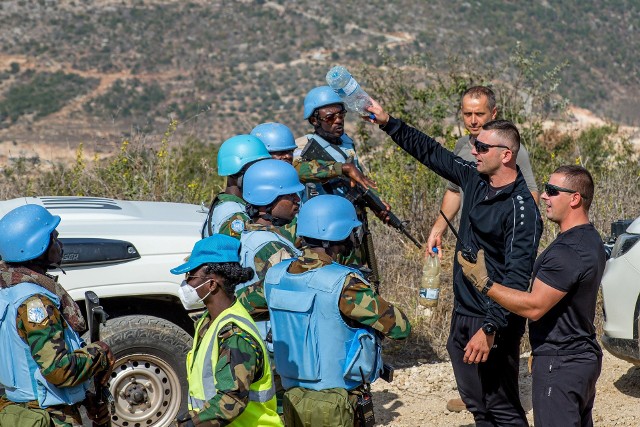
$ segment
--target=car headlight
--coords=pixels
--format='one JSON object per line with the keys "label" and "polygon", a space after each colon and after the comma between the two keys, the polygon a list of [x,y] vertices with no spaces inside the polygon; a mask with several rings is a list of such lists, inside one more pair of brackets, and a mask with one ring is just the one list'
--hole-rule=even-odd
{"label": "car headlight", "polygon": [[623,255],[631,249],[640,239],[640,234],[632,234],[624,233],[619,235],[612,250],[611,254],[611,258],[615,258]]}

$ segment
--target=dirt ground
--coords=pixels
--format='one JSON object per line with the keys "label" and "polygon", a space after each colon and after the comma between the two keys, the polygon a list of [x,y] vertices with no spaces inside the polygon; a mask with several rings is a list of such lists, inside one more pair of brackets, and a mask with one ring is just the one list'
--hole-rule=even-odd
{"label": "dirt ground", "polygon": [[[393,382],[389,384],[380,379],[372,386],[377,425],[385,426],[466,427],[474,426],[473,416],[468,412],[454,413],[448,411],[445,406],[449,399],[458,397],[453,371],[449,362],[426,363],[402,369],[396,369]],[[605,351],[602,372],[597,384],[597,392],[593,416],[595,426],[622,426],[635,427],[640,426],[640,367],[618,359]],[[520,395],[531,426],[533,426],[533,414],[531,402],[531,377],[527,370],[527,357],[522,356],[520,363]]]}

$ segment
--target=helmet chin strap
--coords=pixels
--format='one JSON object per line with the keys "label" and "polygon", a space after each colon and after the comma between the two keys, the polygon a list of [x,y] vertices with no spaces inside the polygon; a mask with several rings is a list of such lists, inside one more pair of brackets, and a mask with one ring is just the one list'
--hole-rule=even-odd
{"label": "helmet chin strap", "polygon": [[67,274],[65,270],[62,268],[60,264],[56,263],[54,264],[50,264],[47,266],[47,270],[52,269],[58,269],[65,275]]}
{"label": "helmet chin strap", "polygon": [[272,224],[273,225],[278,227],[283,226],[291,222],[290,220],[285,219],[278,217],[276,217],[272,215],[272,211],[273,205],[269,205],[266,210],[266,213],[262,214],[261,217],[266,220],[271,222]]}

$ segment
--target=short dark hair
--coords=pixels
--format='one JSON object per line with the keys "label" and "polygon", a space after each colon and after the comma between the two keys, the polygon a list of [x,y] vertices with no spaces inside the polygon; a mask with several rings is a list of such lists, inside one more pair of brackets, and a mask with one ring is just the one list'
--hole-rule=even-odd
{"label": "short dark hair", "polygon": [[511,122],[507,120],[493,120],[486,123],[481,128],[486,131],[493,130],[510,148],[516,158],[520,147],[520,135],[516,126]]}
{"label": "short dark hair", "polygon": [[249,267],[243,267],[237,262],[227,262],[223,263],[209,263],[205,264],[204,274],[208,275],[214,273],[223,278],[222,289],[227,296],[232,299],[235,297],[235,289],[238,284],[245,282],[253,278],[255,273],[253,269]]}
{"label": "short dark hair", "polygon": [[478,99],[482,96],[486,96],[488,100],[488,105],[491,112],[496,108],[496,99],[495,94],[489,87],[485,86],[472,86],[465,91],[462,95],[460,103],[460,107],[462,107],[462,101],[466,95],[474,99]]}
{"label": "short dark hair", "polygon": [[564,165],[557,168],[553,173],[556,174],[562,174],[565,178],[565,186],[579,193],[582,197],[584,210],[588,212],[594,195],[594,183],[591,173],[585,168],[578,165]]}

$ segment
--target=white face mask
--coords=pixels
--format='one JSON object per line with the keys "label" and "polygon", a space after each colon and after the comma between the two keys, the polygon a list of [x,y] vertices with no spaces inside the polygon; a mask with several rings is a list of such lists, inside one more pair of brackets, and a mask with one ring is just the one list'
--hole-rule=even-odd
{"label": "white face mask", "polygon": [[182,303],[185,310],[191,310],[200,309],[205,307],[203,300],[207,298],[211,292],[207,293],[203,298],[200,298],[197,293],[196,290],[209,282],[210,282],[214,279],[210,279],[198,286],[199,287],[194,288],[187,283],[186,280],[183,280],[180,287],[178,291],[180,299]]}

